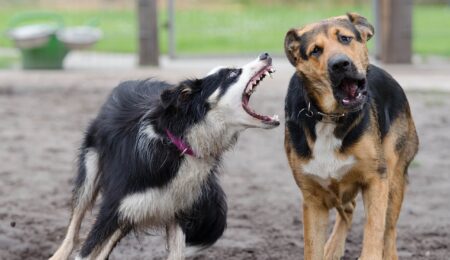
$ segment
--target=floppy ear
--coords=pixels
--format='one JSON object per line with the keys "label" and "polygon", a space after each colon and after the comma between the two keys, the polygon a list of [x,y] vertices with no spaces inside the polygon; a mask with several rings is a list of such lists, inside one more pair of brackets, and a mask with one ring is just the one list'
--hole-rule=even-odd
{"label": "floppy ear", "polygon": [[347,16],[350,21],[351,22],[355,25],[356,29],[360,32],[361,35],[363,40],[367,42],[367,41],[371,39],[374,34],[374,27],[368,22],[366,18],[356,13],[347,13]]}
{"label": "floppy ear", "polygon": [[285,46],[285,53],[288,59],[293,66],[297,66],[296,65],[299,59],[299,52],[300,44],[299,40],[300,40],[298,35],[296,29],[292,29],[287,32],[287,33],[285,37],[284,48]]}

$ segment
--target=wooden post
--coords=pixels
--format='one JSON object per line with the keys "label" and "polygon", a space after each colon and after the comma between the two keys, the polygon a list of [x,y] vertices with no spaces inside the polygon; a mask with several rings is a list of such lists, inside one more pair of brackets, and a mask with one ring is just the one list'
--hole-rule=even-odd
{"label": "wooden post", "polygon": [[139,48],[139,65],[148,65],[159,66],[159,44],[158,37],[157,14],[157,0],[137,0],[138,4],[137,5],[138,18],[139,30],[138,36]]}
{"label": "wooden post", "polygon": [[380,41],[375,42],[381,45],[375,49],[380,50],[378,54],[382,62],[387,63],[411,63],[412,51],[412,9],[413,1],[409,0],[373,0],[376,1],[380,1],[378,6],[379,8],[377,18],[379,27],[376,33],[377,37],[380,37]]}
{"label": "wooden post", "polygon": [[372,6],[374,13],[375,20],[373,24],[375,28],[375,36],[373,40],[375,41],[374,48],[375,59],[380,60],[381,60],[381,48],[382,44],[381,29],[381,18],[380,14],[381,4],[379,0],[372,0]]}
{"label": "wooden post", "polygon": [[167,5],[168,11],[168,36],[169,49],[168,47],[169,53],[169,58],[174,59],[176,55],[176,47],[175,42],[176,44],[175,35],[175,8],[174,4],[175,0],[168,0],[168,7]]}

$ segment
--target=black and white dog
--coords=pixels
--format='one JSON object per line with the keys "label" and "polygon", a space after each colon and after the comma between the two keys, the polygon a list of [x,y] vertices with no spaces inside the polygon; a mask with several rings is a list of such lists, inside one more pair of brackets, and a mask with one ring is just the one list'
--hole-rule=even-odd
{"label": "black and white dog", "polygon": [[223,153],[234,145],[240,132],[248,128],[273,128],[279,125],[278,116],[259,115],[249,107],[249,98],[261,79],[273,72],[271,57],[266,53],[260,55],[258,59],[240,68],[224,68],[216,69],[203,79],[187,80],[176,86],[154,80],[124,82],[114,89],[95,120],[91,123],[85,135],[79,158],[79,168],[73,195],[73,206],[71,219],[64,242],[50,259],[67,259],[73,250],[85,212],[92,206],[99,192],[103,193],[102,200],[96,221],[82,247],[77,259],[106,259],[119,240],[131,231],[148,228],[155,229],[166,229],[169,252],[169,259],[183,259],[185,245],[203,247],[211,246],[223,233],[226,226],[227,206],[224,193],[218,182],[217,175]]}

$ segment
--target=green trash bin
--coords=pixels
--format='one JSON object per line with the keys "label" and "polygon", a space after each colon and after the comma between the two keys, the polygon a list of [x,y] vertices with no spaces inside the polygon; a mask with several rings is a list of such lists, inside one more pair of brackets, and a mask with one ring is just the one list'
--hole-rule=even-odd
{"label": "green trash bin", "polygon": [[[15,44],[20,50],[22,57],[22,65],[24,69],[63,69],[63,61],[69,50],[66,45],[57,39],[57,31],[63,28],[63,22],[61,17],[57,14],[45,12],[33,12],[31,13],[23,13],[14,17],[10,23],[10,29],[8,33],[10,37],[15,43]],[[40,24],[24,25],[22,24],[28,24],[32,21],[38,21],[42,22]],[[47,23],[42,23],[43,20]]]}
{"label": "green trash bin", "polygon": [[48,42],[44,46],[36,48],[25,49],[21,49],[23,69],[63,69],[63,61],[68,51],[65,45],[58,41],[55,34],[49,36]]}

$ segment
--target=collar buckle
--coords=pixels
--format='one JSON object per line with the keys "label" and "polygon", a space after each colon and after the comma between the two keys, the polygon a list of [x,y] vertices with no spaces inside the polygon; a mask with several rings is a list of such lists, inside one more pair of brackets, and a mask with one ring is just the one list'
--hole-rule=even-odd
{"label": "collar buckle", "polygon": [[307,107],[303,108],[298,112],[298,116],[300,116],[301,113],[305,111],[305,116],[312,118],[316,116],[317,115],[321,117],[321,118],[317,120],[322,121],[323,119],[327,119],[323,121],[326,122],[334,123],[342,117],[346,116],[346,113],[336,114],[327,114],[319,111],[315,111],[311,110],[311,102],[308,101],[308,103]]}

